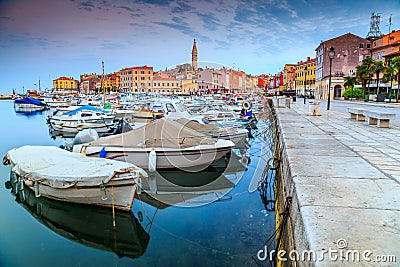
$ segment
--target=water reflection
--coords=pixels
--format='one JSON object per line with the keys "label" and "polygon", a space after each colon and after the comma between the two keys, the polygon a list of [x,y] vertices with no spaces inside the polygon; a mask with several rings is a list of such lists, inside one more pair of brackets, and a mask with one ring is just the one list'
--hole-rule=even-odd
{"label": "water reflection", "polygon": [[142,181],[142,192],[137,198],[153,206],[163,208],[170,206],[189,207],[204,205],[222,199],[230,199],[226,195],[231,191],[243,176],[249,159],[244,155],[242,156],[239,151],[234,150],[227,156],[219,160],[201,172],[187,172],[179,170],[169,170],[157,171],[153,173],[149,173],[149,178]]}
{"label": "water reflection", "polygon": [[[27,188],[20,190],[16,187],[16,184],[11,182],[12,178],[6,183],[6,188],[11,189],[11,193],[16,197],[16,201],[23,207],[36,219],[51,230],[66,238],[90,247],[107,251],[112,252],[121,257],[137,258],[145,253],[150,237],[133,214],[132,211],[126,212],[115,210],[115,230],[113,230],[113,216],[111,208],[105,208],[61,202],[48,199],[41,197],[35,197],[35,193],[31,190]],[[15,174],[11,173],[11,177]]]}

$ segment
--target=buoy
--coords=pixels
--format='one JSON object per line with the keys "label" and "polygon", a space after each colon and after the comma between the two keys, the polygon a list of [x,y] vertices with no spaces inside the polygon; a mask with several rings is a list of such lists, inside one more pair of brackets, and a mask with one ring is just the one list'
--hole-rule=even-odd
{"label": "buoy", "polygon": [[99,157],[102,158],[106,158],[106,151],[104,147],[103,147],[100,152],[99,155],[100,153]]}
{"label": "buoy", "polygon": [[152,148],[149,154],[148,167],[149,172],[155,172],[156,170],[156,153],[154,149],[155,148]]}

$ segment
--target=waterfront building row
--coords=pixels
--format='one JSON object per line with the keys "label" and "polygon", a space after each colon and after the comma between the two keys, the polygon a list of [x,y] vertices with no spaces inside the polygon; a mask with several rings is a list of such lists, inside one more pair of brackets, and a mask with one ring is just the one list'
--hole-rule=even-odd
{"label": "waterfront building row", "polygon": [[206,67],[202,68],[198,67],[198,52],[196,42],[194,39],[192,50],[192,64],[187,63],[178,65],[174,68],[163,71],[154,71],[152,66],[142,66],[126,67],[116,72],[109,74],[82,74],[79,81],[72,78],[61,77],[53,81],[53,87],[58,90],[68,89],[79,90],[86,93],[95,92],[112,91],[142,93],[146,93],[150,92],[159,93],[208,94],[213,93],[249,93],[265,89],[258,84],[258,77],[249,75],[242,71],[231,69],[224,67],[217,69]]}
{"label": "waterfront building row", "polygon": [[[306,61],[301,61],[296,64],[285,64],[283,70],[277,74],[269,76],[266,82],[268,88],[274,90],[282,92],[289,91],[293,91],[300,96],[306,92],[320,99],[327,99],[329,94],[332,99],[343,99],[345,77],[356,77],[356,67],[361,65],[365,58],[370,57],[375,61],[380,61],[384,63],[385,59],[400,55],[400,30],[398,30],[374,39],[368,39],[349,33],[321,42],[315,49],[315,58],[308,57]],[[383,81],[384,73],[381,72],[377,78],[374,74],[369,85],[369,90],[373,90],[377,88],[377,82],[378,78],[380,82],[379,86],[388,90],[389,84]],[[332,61],[332,66],[330,70],[330,59],[328,54],[330,47],[334,47],[335,55]],[[393,89],[398,89],[398,81],[392,78]],[[331,77],[331,85],[329,90],[329,77]],[[330,89],[330,94],[327,93]]]}

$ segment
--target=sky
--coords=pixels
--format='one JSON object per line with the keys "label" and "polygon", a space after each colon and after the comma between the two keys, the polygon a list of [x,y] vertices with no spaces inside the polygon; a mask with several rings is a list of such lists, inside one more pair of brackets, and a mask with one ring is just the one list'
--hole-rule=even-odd
{"label": "sky", "polygon": [[137,0],[0,0],[0,93],[21,92],[28,89],[37,89],[40,79],[41,89],[51,88],[53,79],[63,76],[78,78],[81,73],[101,73],[103,60],[106,73],[116,72],[123,68],[142,65],[153,66],[155,70],[163,70],[167,67],[191,61],[192,39],[196,39],[199,62],[212,62],[245,71],[247,74],[278,73],[286,63],[296,63],[309,57],[315,57],[315,49],[321,41],[328,40],[349,32],[365,38],[369,30],[371,13],[374,12],[381,16],[380,30],[384,34],[389,33],[389,16],[392,15],[391,30],[400,30],[400,0],[361,1],[305,0],[205,0],[198,1]]}

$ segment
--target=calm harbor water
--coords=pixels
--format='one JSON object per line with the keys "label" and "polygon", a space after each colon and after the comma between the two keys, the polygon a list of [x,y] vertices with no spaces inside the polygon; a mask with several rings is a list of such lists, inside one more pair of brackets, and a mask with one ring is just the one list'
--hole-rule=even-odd
{"label": "calm harbor water", "polygon": [[[0,266],[177,266],[258,266],[253,258],[259,250],[263,248],[265,240],[275,231],[275,214],[266,210],[258,191],[250,193],[248,187],[259,162],[262,139],[255,138],[249,150],[250,162],[246,170],[234,167],[240,157],[231,157],[232,169],[225,170],[222,161],[201,173],[193,174],[178,172],[169,172],[161,173],[157,181],[165,190],[182,191],[182,187],[176,188],[170,185],[188,178],[195,179],[207,178],[207,183],[202,189],[204,193],[189,194],[165,193],[155,199],[144,193],[136,198],[131,213],[116,212],[116,231],[112,231],[112,215],[111,210],[57,202],[35,197],[28,189],[22,194],[4,186],[10,175],[10,166],[0,166],[0,173],[3,181],[0,185]],[[0,142],[0,154],[2,158],[9,149],[25,145],[51,145],[58,146],[64,143],[63,139],[54,139],[50,138],[45,114],[23,115],[14,113],[12,101],[0,101],[2,132]],[[261,162],[259,166],[264,167],[265,163]],[[197,184],[192,191],[197,191]],[[187,196],[184,203],[182,196]]]}

